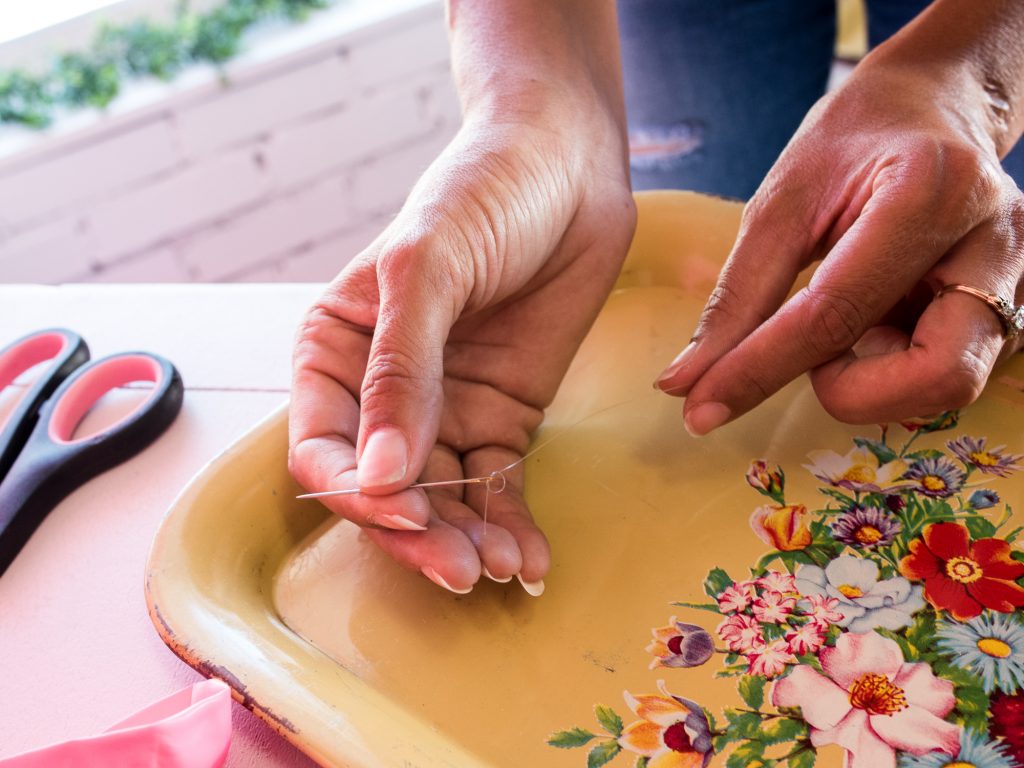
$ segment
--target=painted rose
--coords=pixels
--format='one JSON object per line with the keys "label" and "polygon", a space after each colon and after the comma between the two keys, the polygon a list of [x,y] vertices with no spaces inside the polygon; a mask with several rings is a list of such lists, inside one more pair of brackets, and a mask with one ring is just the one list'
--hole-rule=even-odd
{"label": "painted rose", "polygon": [[1024,765],[1024,694],[1009,695],[998,693],[991,698],[990,709],[991,716],[989,733],[991,737],[1002,739],[1012,756],[1019,764]]}
{"label": "painted rose", "polygon": [[766,505],[755,509],[750,518],[750,525],[754,532],[767,544],[780,551],[792,551],[804,549],[812,542],[811,534],[804,519],[808,511],[803,505]]}
{"label": "painted rose", "polygon": [[831,561],[824,569],[806,564],[797,571],[797,588],[802,595],[822,595],[839,600],[836,608],[844,617],[835,624],[855,633],[865,633],[877,628],[897,630],[910,625],[914,613],[925,606],[921,587],[911,585],[907,579],[899,576],[879,581],[879,568],[873,561],[849,555],[843,555]]}
{"label": "painted rose", "polygon": [[1008,614],[1024,605],[1024,589],[1016,581],[1024,575],[1024,565],[1011,557],[1011,546],[1001,539],[988,538],[971,541],[968,529],[959,523],[942,522],[928,525],[922,530],[922,537],[910,542],[910,553],[900,561],[900,572],[909,579],[924,582],[924,597],[936,608],[947,611],[957,620],[966,621],[979,616],[984,608]]}
{"label": "painted rose", "polygon": [[666,627],[652,629],[653,641],[645,650],[655,657],[650,664],[651,670],[657,667],[684,668],[699,666],[707,662],[714,652],[714,643],[709,633],[699,626],[680,622],[673,616]]}
{"label": "painted rose", "polygon": [[663,681],[658,681],[659,694],[634,695],[624,691],[625,702],[639,719],[626,726],[618,740],[619,745],[626,750],[648,758],[647,768],[706,768],[713,754],[710,730],[706,716],[700,706],[689,700],[674,696],[666,689]]}
{"label": "painted rose", "polygon": [[800,707],[804,718],[811,727],[810,739],[813,745],[836,744],[848,751],[847,768],[895,768],[897,751],[920,755],[936,750],[955,756],[960,748],[961,727],[944,720],[955,705],[953,683],[936,677],[927,663],[906,663],[896,642],[871,632],[865,634],[843,633],[834,647],[822,649],[818,657],[823,674],[806,665],[795,666],[789,675],[775,683],[771,697],[776,707]]}
{"label": "painted rose", "polygon": [[867,448],[855,447],[844,456],[829,450],[813,451],[807,455],[811,463],[804,465],[817,479],[834,486],[857,492],[878,492],[901,486],[900,479],[908,467],[902,460],[894,460],[883,465],[875,455]]}

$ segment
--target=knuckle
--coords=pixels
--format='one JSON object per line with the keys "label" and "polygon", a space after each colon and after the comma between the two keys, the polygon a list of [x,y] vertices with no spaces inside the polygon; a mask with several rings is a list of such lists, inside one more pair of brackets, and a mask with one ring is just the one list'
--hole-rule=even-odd
{"label": "knuckle", "polygon": [[938,401],[936,410],[946,410],[963,408],[975,402],[981,394],[987,380],[988,366],[969,348],[960,352],[954,365],[939,378],[935,385],[935,395]]}
{"label": "knuckle", "polygon": [[808,311],[800,328],[801,341],[805,349],[813,356],[827,355],[833,356],[852,347],[860,337],[865,326],[863,312],[856,302],[837,292],[809,289],[805,289]]}
{"label": "knuckle", "polygon": [[368,363],[361,389],[361,400],[364,404],[386,396],[391,393],[405,392],[418,386],[422,378],[419,369],[411,355],[396,349],[378,351]]}
{"label": "knuckle", "polygon": [[737,320],[740,316],[741,298],[734,286],[727,269],[712,291],[703,311],[699,324],[698,333],[702,331],[708,326]]}

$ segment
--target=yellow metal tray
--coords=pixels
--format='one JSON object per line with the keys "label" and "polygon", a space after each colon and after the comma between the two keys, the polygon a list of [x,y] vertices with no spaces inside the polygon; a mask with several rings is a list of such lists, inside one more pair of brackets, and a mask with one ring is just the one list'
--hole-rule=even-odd
{"label": "yellow metal tray", "polygon": [[[760,599],[770,590],[742,585],[758,562],[781,544],[786,550],[770,569],[828,557],[827,544],[838,500],[820,489],[855,496],[838,478],[856,458],[855,480],[874,470],[881,488],[897,484],[895,472],[866,448],[852,455],[854,437],[865,437],[885,460],[879,428],[841,426],[822,411],[805,380],[793,383],[756,411],[706,438],[693,440],[683,431],[679,401],[651,392],[650,381],[687,340],[739,225],[740,205],[686,193],[638,194],[639,227],[620,281],[567,376],[537,439],[557,438],[527,462],[527,494],[532,510],[551,540],[553,558],[545,595],[532,599],[518,585],[482,581],[468,596],[454,596],[387,560],[351,525],[332,518],[321,505],[293,500],[298,490],[286,471],[286,412],[275,413],[203,470],[175,501],[153,545],[145,581],[151,616],[163,640],[193,668],[228,681],[239,700],[323,765],[352,766],[638,766],[683,768],[711,764],[749,765],[789,755],[792,768],[810,766],[809,733],[793,724],[788,742],[777,723],[795,716],[772,706],[773,680],[715,675],[748,664],[748,657],[727,657],[717,625],[730,615],[704,592],[706,577],[716,595],[734,579]],[[957,460],[947,442],[962,436],[987,437],[987,448],[1024,449],[1021,365],[1015,359],[951,430],[937,431],[890,426],[887,446],[937,450]],[[994,523],[1024,501],[1024,484],[1017,473],[1003,479],[974,470],[967,481],[998,492],[1001,503],[972,516]],[[744,480],[754,458],[769,464],[753,481],[770,487],[774,464],[785,469],[785,501],[809,511],[784,511]],[[700,631],[676,628],[673,619],[705,630],[718,650],[700,666],[678,667],[680,649],[700,657]],[[982,711],[944,715],[978,725],[987,715],[968,670],[959,670],[958,684]],[[803,468],[811,451],[831,451],[845,458],[817,456],[818,474],[833,472],[833,485]],[[840,766],[844,751],[835,745],[818,749],[817,766]],[[704,710],[718,754],[700,755]],[[974,521],[975,538],[1003,536],[1016,526],[1011,519],[995,532]],[[934,505],[936,498],[905,491],[903,497]],[[900,646],[906,663],[929,663],[911,658],[918,649]],[[996,617],[1005,623],[1019,621],[1018,610]],[[914,616],[937,615],[929,606]],[[973,488],[949,497],[967,499]]]}

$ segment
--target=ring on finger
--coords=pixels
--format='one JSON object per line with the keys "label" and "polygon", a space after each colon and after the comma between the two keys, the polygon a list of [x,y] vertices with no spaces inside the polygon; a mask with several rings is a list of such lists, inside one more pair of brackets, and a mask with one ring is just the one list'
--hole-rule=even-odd
{"label": "ring on finger", "polygon": [[935,295],[936,299],[950,292],[961,292],[979,299],[991,308],[998,317],[1003,327],[1004,338],[1011,341],[1024,331],[1024,305],[1014,305],[1012,301],[993,293],[962,284],[949,284],[942,287]]}

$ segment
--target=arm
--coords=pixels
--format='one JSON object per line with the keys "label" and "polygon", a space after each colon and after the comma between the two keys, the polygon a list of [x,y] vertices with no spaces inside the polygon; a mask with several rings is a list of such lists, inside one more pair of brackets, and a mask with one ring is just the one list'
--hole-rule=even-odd
{"label": "arm", "polygon": [[[937,0],[910,25],[866,57],[839,91],[828,95],[812,110],[745,210],[739,237],[689,348],[663,373],[658,385],[670,394],[687,395],[684,419],[693,434],[705,434],[750,409],[805,371],[810,371],[815,390],[826,409],[841,420],[859,423],[894,420],[965,406],[979,395],[998,357],[1016,350],[1018,342],[1005,343],[998,318],[982,301],[956,293],[926,302],[943,284],[964,283],[1019,301],[1024,257],[1024,204],[1020,191],[998,164],[1024,129],[1024,3],[1007,0]],[[821,260],[809,284],[790,296],[798,271]]]}

